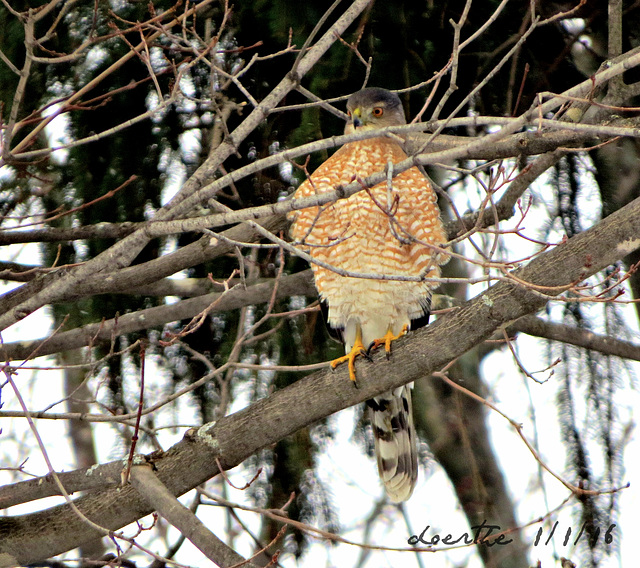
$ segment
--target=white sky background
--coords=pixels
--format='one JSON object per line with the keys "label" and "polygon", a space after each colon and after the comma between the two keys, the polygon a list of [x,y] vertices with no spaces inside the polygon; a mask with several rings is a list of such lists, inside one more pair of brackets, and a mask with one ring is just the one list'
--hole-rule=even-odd
{"label": "white sky background", "polygon": [[[503,350],[492,353],[483,363],[483,374],[489,389],[488,399],[516,421],[524,425],[523,433],[532,442],[537,431],[541,455],[550,469],[562,475],[565,471],[566,452],[561,442],[555,404],[558,382],[554,377],[542,385],[524,377],[509,354]],[[318,460],[319,477],[330,488],[344,537],[355,542],[364,541],[364,522],[370,513],[372,505],[382,494],[375,464],[352,438],[355,411],[349,409],[331,417],[330,424],[336,433],[335,443]],[[419,534],[428,524],[427,539],[435,534],[459,536],[469,529],[446,475],[436,463],[431,463],[426,476],[421,472],[415,493],[406,506],[410,529],[395,506],[387,505],[385,509],[386,522],[375,522],[369,540],[371,544],[403,548],[411,534]],[[495,452],[516,505],[518,521],[522,524],[532,521],[561,504],[569,492],[557,481],[544,472],[544,493],[539,487],[537,463],[506,421],[496,413],[488,412],[488,422]],[[633,537],[640,501],[635,481],[640,479],[640,441],[635,433],[625,451],[625,482],[631,482],[631,487],[620,494],[620,518],[614,536],[621,553],[604,559],[602,568],[629,565],[637,556]],[[46,474],[46,468],[25,419],[4,420],[1,425],[0,466],[14,467],[26,457],[25,448],[31,448],[25,470],[36,475]],[[419,561],[415,554],[379,551],[371,554],[365,566],[428,566],[434,568],[459,566],[480,567],[481,563],[470,547],[444,553],[424,553]],[[21,371],[15,377],[30,408],[39,410],[63,398],[60,372],[53,370]],[[302,562],[303,566],[355,566],[363,551],[359,547],[342,544],[330,546],[321,541],[312,546]],[[57,471],[73,469],[64,422],[39,420],[37,426]],[[541,559],[543,568],[556,565],[554,554],[575,559],[573,547],[561,545],[567,528],[572,527],[574,537],[578,527],[567,508],[550,518],[560,523],[551,545],[532,548],[531,563]],[[3,333],[4,342],[44,337],[52,326],[45,310],[40,310]],[[524,223],[528,235],[537,236],[547,208],[553,209],[553,191],[548,185],[538,184],[534,189],[535,205]],[[547,366],[544,344],[536,339],[521,334],[516,343],[519,355],[528,371],[538,371]],[[633,410],[640,407],[640,394],[622,377],[623,386],[617,396],[617,410],[622,426],[633,422]],[[100,462],[121,458],[125,449],[113,445],[114,434],[110,426],[101,425],[96,429]],[[41,260],[35,244],[0,248],[2,259],[37,265]],[[192,424],[194,413],[184,401],[176,409],[164,411],[157,418],[158,424]],[[202,506],[198,514],[219,536],[227,518],[219,508]],[[205,566],[211,564],[187,542],[176,559],[190,566]],[[467,187],[452,191],[461,210],[477,205]],[[166,449],[181,438],[184,429],[161,430],[160,439]],[[530,243],[514,237],[510,258],[529,255]],[[255,474],[241,466],[232,472],[231,478],[241,487]],[[52,499],[9,510],[7,514],[16,514],[50,506]],[[4,410],[19,409],[8,385],[2,392]],[[240,536],[234,543],[241,554],[250,555],[253,551],[252,541]],[[257,533],[260,519],[255,513],[239,512],[240,517]],[[226,487],[226,499],[250,505],[243,492]],[[638,336],[634,308],[630,304],[624,308],[629,324]],[[592,200],[587,185],[582,205],[599,211],[599,203]],[[147,397],[161,396],[163,384],[148,384]],[[525,541],[533,542],[540,523],[524,531]],[[295,560],[284,553],[280,558],[282,566],[295,566]],[[0,472],[0,484],[10,482],[15,477],[7,472]],[[149,543],[153,551],[163,553],[163,543]],[[536,424],[531,423],[530,395],[536,415]],[[51,358],[37,360],[37,366],[52,365]],[[246,404],[240,396],[234,404],[234,411]],[[169,541],[174,542],[178,534],[170,529]],[[595,469],[599,470],[597,454],[593,454]],[[147,377],[154,377],[157,373],[149,367]],[[479,293],[484,286],[479,284],[473,294]],[[545,525],[544,540],[551,525]],[[636,375],[640,366],[632,362]],[[192,497],[188,495],[182,500],[187,504]],[[141,566],[148,563],[138,555]],[[2,292],[13,286],[4,284]],[[62,405],[51,411],[63,411]]]}

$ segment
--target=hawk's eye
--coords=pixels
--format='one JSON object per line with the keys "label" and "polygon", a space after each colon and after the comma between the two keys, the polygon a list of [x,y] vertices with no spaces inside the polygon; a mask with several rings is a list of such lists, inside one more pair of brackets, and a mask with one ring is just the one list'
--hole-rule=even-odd
{"label": "hawk's eye", "polygon": [[372,112],[373,116],[378,117],[379,117],[383,116],[384,112],[383,108],[381,107],[375,107]]}

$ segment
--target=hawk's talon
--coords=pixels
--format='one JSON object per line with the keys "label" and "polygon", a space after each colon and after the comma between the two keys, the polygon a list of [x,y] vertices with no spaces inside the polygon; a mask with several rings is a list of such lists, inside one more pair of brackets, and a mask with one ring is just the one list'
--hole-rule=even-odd
{"label": "hawk's talon", "polygon": [[391,342],[397,340],[408,332],[408,326],[406,323],[398,335],[393,334],[390,327],[387,332],[382,338],[376,339],[370,344],[367,350],[367,355],[370,355],[370,352],[375,349],[382,345],[386,346],[385,347],[385,351],[387,359],[391,358],[390,357],[391,351]]}
{"label": "hawk's talon", "polygon": [[330,364],[331,368],[334,369],[339,365],[345,362],[348,362],[349,377],[353,382],[355,387],[358,388],[355,370],[355,361],[356,357],[361,356],[371,360],[370,356],[362,343],[359,333],[350,352],[347,354],[334,360]]}

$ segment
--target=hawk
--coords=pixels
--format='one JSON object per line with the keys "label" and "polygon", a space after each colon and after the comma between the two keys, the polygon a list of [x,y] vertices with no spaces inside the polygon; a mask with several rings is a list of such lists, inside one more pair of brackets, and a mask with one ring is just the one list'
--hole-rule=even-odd
{"label": "hawk", "polygon": [[[389,180],[323,207],[311,207],[290,213],[291,238],[314,259],[345,271],[350,275],[340,275],[329,268],[312,263],[315,283],[324,306],[328,311],[327,324],[339,332],[345,344],[346,355],[332,362],[332,367],[348,361],[350,377],[355,381],[355,358],[382,344],[389,355],[391,342],[411,328],[427,323],[433,282],[420,279],[402,280],[354,277],[349,274],[434,278],[440,276],[440,266],[449,258],[440,248],[446,239],[434,191],[427,177],[415,166]],[[417,478],[417,447],[412,414],[411,385],[406,385],[367,401],[379,472],[389,498],[396,503],[410,498]],[[345,144],[320,166],[294,193],[295,199],[323,193],[379,172],[407,158],[397,136],[381,136]],[[348,118],[345,134],[405,124],[404,110],[398,95],[379,88],[368,88],[351,95],[347,102]]]}

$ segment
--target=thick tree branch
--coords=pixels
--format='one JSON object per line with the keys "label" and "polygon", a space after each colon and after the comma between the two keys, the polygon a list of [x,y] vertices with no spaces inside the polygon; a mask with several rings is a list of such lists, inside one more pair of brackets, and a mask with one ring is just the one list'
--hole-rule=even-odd
{"label": "thick tree branch", "polygon": [[605,336],[594,333],[588,330],[547,321],[533,315],[529,315],[521,318],[507,328],[508,334],[524,333],[529,335],[554,341],[558,341],[598,352],[631,360],[640,361],[640,346],[627,341],[617,339],[611,336]]}
{"label": "thick tree branch", "polygon": [[149,505],[177,529],[201,551],[206,557],[217,565],[224,568],[240,565],[250,568],[258,568],[255,564],[249,562],[224,543],[202,523],[192,511],[177,500],[175,496],[163,485],[154,473],[151,465],[135,465],[131,472],[131,484],[143,497]]}
{"label": "thick tree branch", "polygon": [[84,239],[112,238],[113,239],[123,238],[136,230],[141,228],[146,223],[134,223],[130,222],[118,223],[106,223],[69,228],[63,228],[49,227],[45,228],[20,230],[16,229],[0,231],[0,245],[6,245],[19,243],[40,242],[60,242]]}
{"label": "thick tree branch", "polygon": [[[128,292],[140,286],[152,283],[188,268],[234,252],[235,246],[223,239],[213,239],[209,236],[205,236],[190,244],[182,247],[174,252],[150,261],[105,274],[101,273],[88,277],[61,295],[57,300],[58,302],[75,300],[89,295],[109,293]],[[221,232],[221,236],[232,241],[251,242],[258,240],[262,236],[255,230],[244,223]],[[33,290],[26,286],[22,286],[3,295],[0,301],[0,306],[5,309],[15,306],[29,297]],[[286,219],[282,216],[263,219],[260,224],[269,231],[276,232],[286,227]],[[62,274],[66,269],[62,268],[52,273],[51,277]],[[44,284],[45,279],[40,279],[33,285]]]}
{"label": "thick tree branch", "polygon": [[[397,341],[393,357],[387,361],[383,353],[374,354],[372,364],[365,361],[358,364],[359,389],[354,389],[346,370],[317,372],[269,396],[242,410],[196,430],[190,430],[182,441],[155,459],[159,478],[173,495],[180,495],[216,474],[215,457],[225,470],[234,467],[259,450],[337,411],[437,371],[490,336],[498,329],[523,316],[535,312],[568,287],[594,274],[640,247],[640,199],[636,199],[595,226],[537,257],[526,266],[513,272],[514,279],[499,282],[477,297],[439,319],[433,324]],[[0,518],[0,565],[33,563],[70,549],[97,536],[65,505],[28,515]],[[83,513],[103,526],[115,530],[149,513],[151,509],[132,487],[122,487],[79,498],[76,503]]]}
{"label": "thick tree branch", "polygon": [[[210,313],[214,313],[236,309],[244,306],[264,303],[270,300],[276,280],[257,284],[246,288],[239,284],[226,292],[213,293],[180,301],[172,304],[153,307],[101,322],[62,332],[41,340],[11,342],[0,346],[0,360],[7,361],[23,360],[86,346],[108,343],[121,334],[162,326],[170,322],[191,318],[210,308]],[[311,270],[307,270],[290,276],[285,276],[278,281],[277,299],[287,298],[293,295],[303,295],[316,296]]]}

